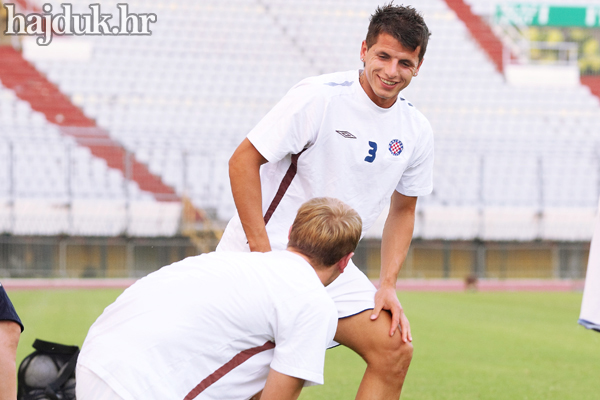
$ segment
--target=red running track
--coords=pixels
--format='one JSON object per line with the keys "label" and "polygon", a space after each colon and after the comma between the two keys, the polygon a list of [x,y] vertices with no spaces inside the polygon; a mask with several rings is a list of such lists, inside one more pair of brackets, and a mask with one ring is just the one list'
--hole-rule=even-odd
{"label": "red running track", "polygon": [[[125,277],[124,279],[4,279],[0,281],[5,288],[9,290],[67,289],[99,289],[108,288],[125,289],[137,280]],[[482,292],[503,291],[548,291],[555,292],[582,291],[584,286],[584,280],[525,279],[500,280],[482,279],[477,282],[477,290]],[[401,291],[418,291],[457,292],[466,290],[464,281],[455,279],[402,279],[397,282],[397,289]],[[372,282],[377,286],[379,281],[375,280]]]}

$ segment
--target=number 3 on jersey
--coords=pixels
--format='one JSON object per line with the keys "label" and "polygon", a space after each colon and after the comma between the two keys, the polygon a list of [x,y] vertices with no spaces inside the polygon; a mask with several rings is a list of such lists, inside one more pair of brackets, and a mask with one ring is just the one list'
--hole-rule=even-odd
{"label": "number 3 on jersey", "polygon": [[369,143],[370,149],[368,153],[369,155],[363,160],[370,163],[371,163],[375,160],[377,149],[377,143],[371,141],[367,142]]}

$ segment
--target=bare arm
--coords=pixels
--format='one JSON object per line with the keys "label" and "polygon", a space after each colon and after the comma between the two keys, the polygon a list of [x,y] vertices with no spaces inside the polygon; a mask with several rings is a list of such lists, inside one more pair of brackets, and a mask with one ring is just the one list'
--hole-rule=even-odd
{"label": "bare arm", "polygon": [[405,196],[395,191],[391,199],[390,211],[385,223],[382,237],[380,287],[375,296],[375,307],[371,318],[376,319],[383,308],[392,312],[392,324],[390,330],[390,336],[394,335],[399,323],[402,333],[403,342],[412,341],[409,322],[404,313],[396,294],[396,283],[399,271],[406,257],[412,238],[414,226],[417,197],[411,197]]}
{"label": "bare arm", "polygon": [[296,400],[299,396],[303,386],[304,380],[280,373],[272,369],[271,369],[267,378],[264,390],[258,394],[258,398],[254,397],[253,400]]}
{"label": "bare arm", "polygon": [[0,321],[0,378],[0,399],[16,400],[17,396],[17,382],[16,355],[17,347],[21,331],[21,327],[16,323],[12,321]]}
{"label": "bare arm", "polygon": [[266,252],[271,250],[270,242],[268,238],[262,213],[262,201],[260,175],[260,166],[268,161],[257,150],[248,139],[244,139],[235,151],[229,162],[229,173],[233,197],[251,251]]}

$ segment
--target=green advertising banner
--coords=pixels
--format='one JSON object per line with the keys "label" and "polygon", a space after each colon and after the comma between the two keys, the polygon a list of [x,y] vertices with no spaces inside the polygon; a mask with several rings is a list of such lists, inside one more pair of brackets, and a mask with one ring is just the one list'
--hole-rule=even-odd
{"label": "green advertising banner", "polygon": [[495,23],[509,23],[530,26],[580,27],[596,28],[600,27],[600,6],[590,6],[570,7],[554,6],[538,4],[515,3],[513,4],[505,4],[496,6]]}

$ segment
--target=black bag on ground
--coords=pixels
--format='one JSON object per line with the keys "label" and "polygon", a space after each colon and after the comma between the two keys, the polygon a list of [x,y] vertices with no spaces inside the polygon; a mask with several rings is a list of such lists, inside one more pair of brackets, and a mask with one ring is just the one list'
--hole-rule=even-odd
{"label": "black bag on ground", "polygon": [[18,391],[17,400],[75,400],[75,369],[79,352],[79,346],[68,346],[36,339],[33,345],[35,351],[26,357],[20,365],[18,373]]}

